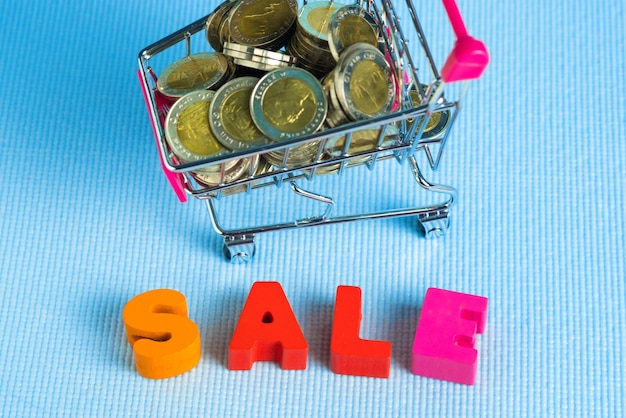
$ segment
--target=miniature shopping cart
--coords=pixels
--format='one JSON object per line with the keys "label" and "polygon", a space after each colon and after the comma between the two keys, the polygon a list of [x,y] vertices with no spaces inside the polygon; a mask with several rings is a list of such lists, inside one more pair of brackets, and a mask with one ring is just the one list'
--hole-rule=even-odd
{"label": "miniature shopping cart", "polygon": [[[201,49],[212,51],[202,34],[208,16],[198,20],[142,50],[139,55],[139,77],[164,172],[179,200],[184,203],[190,195],[205,202],[214,228],[224,239],[224,253],[230,261],[240,262],[250,260],[255,252],[255,236],[267,232],[360,220],[415,216],[428,238],[439,237],[445,234],[449,226],[450,209],[455,202],[456,192],[452,187],[431,183],[424,175],[425,170],[437,170],[452,127],[460,109],[460,101],[470,80],[480,77],[489,60],[485,45],[468,34],[454,0],[442,0],[457,38],[454,48],[441,70],[437,69],[412,1],[405,0],[409,16],[404,16],[402,24],[409,20],[409,30],[416,32],[419,45],[408,45],[406,29],[401,23],[392,0],[368,0],[361,5],[374,16],[380,26],[381,40],[394,74],[398,94],[395,110],[385,115],[352,122],[316,133],[192,162],[182,162],[176,159],[166,143],[164,128],[167,106],[159,97],[152,63],[155,57],[162,56],[170,62],[181,54],[174,49],[186,48],[188,56],[194,45],[201,45]],[[323,177],[320,172],[340,174],[351,167],[364,166],[372,170],[387,159],[406,166],[419,187],[442,198],[439,203],[414,207],[344,215],[333,215],[334,199],[302,188],[301,182]],[[288,221],[228,229],[223,225],[215,203],[221,199],[228,199],[235,194],[245,194],[252,199],[257,189],[286,186],[297,196],[325,204],[323,213]],[[283,152],[283,163],[262,172],[251,170],[233,181],[225,175],[229,164],[244,159],[256,159],[265,154]],[[318,153],[310,162],[294,167],[287,164],[290,151],[296,147],[312,143],[319,143]],[[355,134],[366,130],[377,130],[378,142],[370,149],[351,153],[351,141]],[[199,183],[192,174],[194,170],[217,166],[221,174],[219,182],[212,187]],[[449,121],[440,135],[430,136],[425,134],[429,121],[444,114]],[[328,156],[324,151],[329,138],[345,137],[341,151]],[[462,80],[459,97],[453,100],[443,94],[445,84]],[[427,64],[427,71],[418,71],[417,57]],[[389,144],[386,140],[392,133],[396,140]]]}

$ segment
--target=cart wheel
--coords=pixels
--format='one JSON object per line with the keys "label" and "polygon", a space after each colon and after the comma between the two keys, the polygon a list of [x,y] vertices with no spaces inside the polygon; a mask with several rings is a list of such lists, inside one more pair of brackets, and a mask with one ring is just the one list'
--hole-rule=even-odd
{"label": "cart wheel", "polygon": [[449,215],[447,211],[439,211],[439,212],[422,215],[419,216],[419,223],[423,229],[426,239],[432,239],[444,237],[450,225],[450,220]]}
{"label": "cart wheel", "polygon": [[225,236],[224,240],[223,251],[226,258],[232,263],[242,264],[250,261],[254,257],[256,249],[254,241],[254,235],[244,235],[240,236]]}

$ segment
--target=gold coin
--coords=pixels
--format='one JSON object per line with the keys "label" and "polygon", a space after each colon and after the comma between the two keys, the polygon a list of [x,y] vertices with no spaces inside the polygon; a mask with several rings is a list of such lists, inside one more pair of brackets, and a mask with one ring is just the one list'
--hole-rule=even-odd
{"label": "gold coin", "polygon": [[[429,120],[424,129],[424,133],[431,131],[440,122],[441,118],[441,113],[437,112],[432,114]],[[413,105],[419,105],[422,101],[421,95],[419,93],[416,89],[413,89],[408,92]],[[409,122],[412,122],[412,119],[410,119]],[[419,124],[418,127],[419,130]]]}
{"label": "gold coin", "polygon": [[270,141],[255,125],[250,112],[250,97],[258,79],[253,77],[240,77],[232,80],[223,85],[216,93],[210,107],[209,118],[210,126],[216,137],[223,145],[232,150],[242,150],[266,144]]}
{"label": "gold coin", "polygon": [[[253,157],[256,161],[253,162],[253,166],[257,166],[254,172],[255,177],[265,174],[271,171],[272,165],[264,159],[257,156]],[[246,183],[241,185],[228,187],[221,189],[222,196],[228,196],[248,191]],[[196,174],[194,177],[199,184],[209,187],[214,187],[219,183],[204,184],[201,180],[211,180],[205,177],[199,178]],[[250,182],[251,186],[261,183],[262,180],[258,180]],[[245,170],[243,175],[238,179],[233,179],[236,180],[243,178],[245,174]],[[249,168],[248,173],[249,175]]]}
{"label": "gold coin", "polygon": [[201,101],[190,105],[183,110],[178,119],[177,130],[178,138],[183,146],[193,153],[203,155],[210,155],[215,153],[223,148],[220,143],[216,140],[209,126],[208,119],[208,115],[210,102]]}
{"label": "gold coin", "polygon": [[309,85],[302,81],[294,78],[284,78],[276,81],[265,92],[261,105],[268,121],[278,129],[285,132],[296,132],[303,129],[312,121],[316,114],[317,108],[314,94]]}
{"label": "gold coin", "polygon": [[342,7],[333,15],[329,24],[328,40],[330,51],[337,61],[344,50],[352,45],[363,42],[376,47],[378,44],[378,34],[380,30],[378,24],[372,15],[366,10],[357,4],[350,4]]}
{"label": "gold coin", "polygon": [[[432,113],[423,131],[421,138],[424,139],[430,139],[441,136],[448,126],[451,119],[449,110],[444,110],[442,111],[436,111]],[[423,100],[421,95],[416,88],[412,88],[409,92],[409,96],[413,105],[417,105],[422,104]],[[406,120],[408,121],[410,127],[413,122],[413,117]],[[416,128],[419,132],[422,120],[420,116],[420,122]]]}
{"label": "gold coin", "polygon": [[391,111],[395,98],[395,86],[391,68],[384,55],[374,46],[364,43],[357,43],[347,48],[343,53],[337,68],[333,73],[335,91],[343,109],[351,120],[360,120],[383,115]]}
{"label": "gold coin", "polygon": [[309,38],[313,41],[319,43],[327,43],[328,39],[329,23],[337,8],[332,1],[316,1],[314,2],[309,2],[300,9],[298,19],[298,29]]}
{"label": "gold coin", "polygon": [[222,178],[222,174],[221,170],[211,171],[211,172],[199,170],[192,172],[192,174],[197,181],[203,185],[211,187],[216,186],[223,182],[223,184],[228,184],[247,176],[251,171],[254,172],[258,163],[258,156],[255,156],[247,158],[243,158],[235,161],[235,163],[229,167],[227,165]]}
{"label": "gold coin", "polygon": [[283,167],[289,169],[312,163],[320,148],[321,141],[315,141],[308,143],[288,148],[289,154],[285,162],[285,157],[287,150],[276,151],[263,154],[263,156],[271,165],[278,167]]}
{"label": "gold coin", "polygon": [[359,42],[365,42],[373,45],[377,45],[377,38],[376,34],[369,23],[359,16],[347,16],[344,20],[338,32],[342,47],[345,48]]}
{"label": "gold coin", "polygon": [[189,90],[204,83],[216,75],[218,67],[217,62],[214,60],[202,58],[198,59],[190,58],[189,60],[181,65],[168,76],[167,83],[172,89],[179,90]]}
{"label": "gold coin", "polygon": [[303,36],[301,31],[297,30],[295,34],[290,40],[287,45],[287,51],[296,58],[296,66],[307,70],[319,78],[323,77],[335,67],[336,63],[330,52],[326,42],[326,47],[323,47],[310,41],[307,37]]}
{"label": "gold coin", "polygon": [[230,12],[229,34],[232,40],[243,45],[256,46],[271,44],[289,31],[295,21],[297,13],[297,4],[296,0],[241,0]]}
{"label": "gold coin", "polygon": [[224,76],[228,73],[228,63],[224,56],[217,53],[205,52],[187,56],[175,62],[166,68],[157,81],[157,87],[161,93],[169,97],[180,97],[194,90],[208,89],[224,80]]}
{"label": "gold coin", "polygon": [[226,131],[233,136],[239,138],[243,141],[252,141],[258,137],[259,133],[249,116],[249,99],[253,88],[239,90],[227,97],[220,112],[224,125]]}
{"label": "gold coin", "polygon": [[[350,140],[350,144],[347,151],[345,148],[347,135],[342,135],[333,137],[328,140],[325,147],[325,153],[332,157],[336,157],[344,155],[351,155],[363,152],[372,151],[377,147],[381,134],[383,134],[383,128],[362,129],[353,132]],[[393,145],[399,139],[399,131],[396,125],[389,125],[384,132],[384,137],[380,145],[381,148],[387,148]]]}
{"label": "gold coin", "polygon": [[276,141],[315,133],[323,125],[327,110],[327,102],[321,83],[310,73],[300,68],[288,68],[273,71],[265,75],[254,88],[251,101],[252,117],[257,127],[268,137]]}
{"label": "gold coin", "polygon": [[328,23],[330,18],[337,9],[336,7],[332,7],[330,6],[323,8],[318,8],[312,11],[308,16],[307,21],[313,30],[314,33],[327,37],[328,27]]}
{"label": "gold coin", "polygon": [[209,126],[208,114],[211,102],[216,93],[209,90],[200,90],[187,94],[178,100],[169,111],[165,123],[165,134],[166,140],[174,155],[184,162],[195,162],[227,153],[229,152],[216,138]]}
{"label": "gold coin", "polygon": [[216,51],[221,52],[223,47],[223,42],[221,32],[223,26],[226,19],[227,13],[231,10],[235,3],[234,1],[228,0],[222,3],[209,15],[205,24],[205,33],[207,41]]}
{"label": "gold coin", "polygon": [[355,105],[361,112],[372,115],[381,112],[387,104],[388,100],[388,76],[378,63],[371,61],[361,61],[355,65],[350,83],[350,93]]}

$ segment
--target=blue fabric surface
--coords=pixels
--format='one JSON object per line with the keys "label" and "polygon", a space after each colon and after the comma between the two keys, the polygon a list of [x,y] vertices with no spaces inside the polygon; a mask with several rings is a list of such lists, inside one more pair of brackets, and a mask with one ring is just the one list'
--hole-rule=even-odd
{"label": "blue fabric surface", "polygon": [[[0,19],[0,277],[0,416],[624,416],[626,336],[626,207],[625,2],[492,1],[458,1],[471,33],[487,43],[493,59],[483,78],[471,85],[438,173],[428,174],[433,180],[457,187],[460,195],[449,234],[441,240],[423,240],[412,218],[355,223],[262,235],[256,258],[248,265],[229,265],[221,255],[222,239],[212,231],[204,205],[198,200],[179,205],[161,173],[148,120],[136,78],[137,51],[214,9],[215,2],[110,1],[89,3],[32,0],[4,7]],[[426,288],[438,287],[489,297],[489,316],[485,333],[476,337],[479,361],[476,385],[470,387],[414,376],[410,371],[411,344]],[[131,348],[125,340],[121,311],[126,302],[141,292],[161,287],[174,288],[186,294],[191,316],[202,333],[203,357],[197,368],[180,377],[159,381],[143,379],[134,370]],[[280,280],[311,347],[307,371],[282,371],[275,363],[257,363],[250,372],[231,372],[226,369],[227,345],[252,282],[259,280]],[[360,286],[363,291],[362,337],[393,342],[391,377],[385,380],[334,375],[328,367],[329,345],[335,289],[339,283]],[[413,186],[406,167],[390,162],[371,172],[356,169],[327,182],[342,188],[337,199],[361,210],[410,203]],[[442,64],[454,41],[439,1],[428,1],[416,5],[437,61]],[[226,213],[235,214],[257,205],[285,210],[270,194],[223,201]]]}

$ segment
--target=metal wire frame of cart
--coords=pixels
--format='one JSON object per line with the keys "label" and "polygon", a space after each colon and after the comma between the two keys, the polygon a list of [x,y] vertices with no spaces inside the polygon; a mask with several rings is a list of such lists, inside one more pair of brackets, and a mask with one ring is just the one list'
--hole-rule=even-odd
{"label": "metal wire frame of cart", "polygon": [[[207,15],[142,50],[138,57],[139,68],[138,75],[146,102],[164,172],[181,201],[186,201],[189,195],[205,202],[211,222],[216,232],[224,238],[224,255],[233,262],[247,262],[256,252],[255,239],[261,233],[363,220],[412,216],[416,217],[427,238],[443,237],[450,225],[450,210],[455,203],[456,191],[452,186],[431,183],[424,174],[438,169],[446,143],[459,112],[461,99],[468,85],[465,81],[456,100],[443,95],[444,84],[439,74],[412,1],[405,0],[411,22],[402,25],[392,0],[383,0],[379,3],[369,0],[362,4],[378,19],[382,35],[381,45],[387,53],[394,73],[398,92],[396,110],[383,116],[354,122],[308,135],[191,163],[179,163],[169,149],[164,134],[164,122],[168,106],[160,102],[156,91],[156,77],[153,63],[160,58],[165,62],[171,62],[185,50],[189,54],[193,47],[198,46],[204,51],[212,50],[203,35]],[[358,166],[365,166],[372,171],[384,161],[394,161],[406,167],[416,186],[440,197],[439,202],[365,213],[334,214],[335,199],[303,188],[301,182],[323,181],[322,172],[340,175],[347,169]],[[232,228],[224,226],[216,203],[235,194],[245,193],[253,202],[255,190],[284,185],[301,198],[320,202],[324,208],[321,212],[291,220]],[[229,183],[225,177],[227,165],[237,159],[256,159],[266,153],[284,151],[284,163],[260,174],[251,169],[239,179]],[[295,167],[288,167],[287,162],[291,148],[313,142],[319,142],[318,154],[309,163]],[[376,146],[361,152],[349,152],[354,132],[376,129],[379,137]],[[211,166],[220,166],[220,182],[216,186],[208,187],[197,182],[189,172]],[[430,138],[423,134],[430,118],[438,112],[447,112],[450,121],[442,135]],[[329,157],[323,153],[329,138],[345,135],[343,151]],[[419,45],[409,45],[406,35],[408,30],[416,32]],[[418,70],[414,58],[417,54],[426,63],[427,71]],[[409,95],[410,90],[417,90],[422,100],[418,105]],[[392,131],[397,139],[391,144],[386,140]]]}

